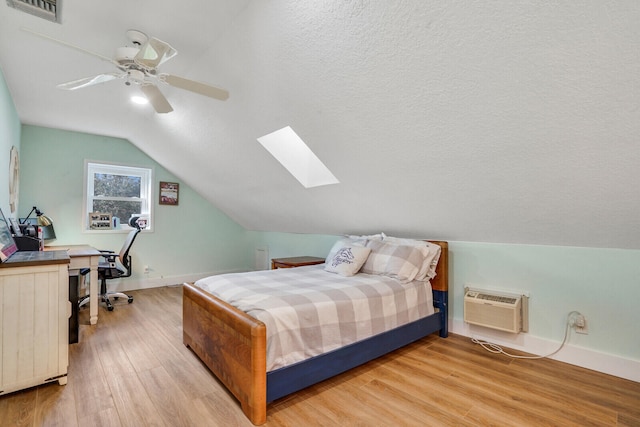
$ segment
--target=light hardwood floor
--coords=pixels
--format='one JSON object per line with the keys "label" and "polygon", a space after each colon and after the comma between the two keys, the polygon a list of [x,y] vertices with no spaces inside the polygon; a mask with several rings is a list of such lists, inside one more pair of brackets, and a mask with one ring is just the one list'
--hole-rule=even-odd
{"label": "light hardwood floor", "polygon": [[[453,335],[446,339],[431,336],[344,374],[277,401],[269,406],[267,426],[436,426],[440,425],[559,426],[640,426],[640,384],[550,360],[523,361],[490,354],[463,337]],[[0,397],[0,426],[147,426],[251,426],[236,402],[189,349],[182,344],[181,286],[130,292],[136,299],[130,306],[120,300],[112,313],[101,307],[98,326],[89,326],[87,308],[81,311],[80,343],[70,345],[69,381],[66,386],[50,384]]]}

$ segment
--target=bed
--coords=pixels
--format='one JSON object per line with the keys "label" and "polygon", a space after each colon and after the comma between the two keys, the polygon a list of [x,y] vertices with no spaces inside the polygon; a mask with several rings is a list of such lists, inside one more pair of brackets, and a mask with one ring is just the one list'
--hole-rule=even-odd
{"label": "bed", "polygon": [[192,283],[184,283],[183,288],[183,343],[196,354],[239,401],[243,412],[254,425],[266,423],[268,403],[355,367],[399,348],[428,335],[438,332],[441,337],[447,337],[448,275],[448,243],[441,241],[429,241],[440,247],[439,259],[434,267],[436,275],[430,281],[433,298],[434,313],[386,332],[380,333],[345,346],[292,364],[267,371],[267,327],[264,323]]}

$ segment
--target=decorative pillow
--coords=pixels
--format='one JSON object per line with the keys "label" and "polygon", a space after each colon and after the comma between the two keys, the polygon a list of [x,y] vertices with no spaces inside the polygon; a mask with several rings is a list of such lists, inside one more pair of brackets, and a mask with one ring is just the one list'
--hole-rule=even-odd
{"label": "decorative pillow", "polygon": [[425,257],[419,247],[404,245],[399,245],[375,241],[369,241],[366,246],[372,250],[361,270],[364,273],[382,275],[394,278],[406,283],[415,280],[420,268],[425,261]]}
{"label": "decorative pillow", "polygon": [[405,245],[418,247],[422,252],[425,258],[425,261],[421,267],[415,279],[416,280],[429,280],[436,276],[435,269],[439,260],[441,249],[439,245],[421,240],[407,239],[387,236],[383,232],[383,242],[386,242],[399,245]]}
{"label": "decorative pillow", "polygon": [[353,276],[359,271],[367,259],[367,258],[372,249],[366,247],[355,245],[347,245],[339,248],[331,259],[328,259],[325,264],[325,271],[339,274],[343,276]]}
{"label": "decorative pillow", "polygon": [[326,264],[329,264],[337,252],[343,247],[354,245],[365,247],[367,240],[365,239],[346,238],[342,238],[335,242],[328,254],[325,261]]}

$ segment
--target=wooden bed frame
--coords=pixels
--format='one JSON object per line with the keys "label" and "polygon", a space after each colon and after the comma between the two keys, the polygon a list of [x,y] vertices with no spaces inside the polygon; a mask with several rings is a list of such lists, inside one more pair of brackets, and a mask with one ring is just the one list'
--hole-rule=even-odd
{"label": "wooden bed frame", "polygon": [[339,349],[266,373],[266,328],[265,324],[206,292],[188,283],[183,284],[183,343],[194,351],[197,355],[240,402],[242,410],[254,425],[265,424],[267,416],[267,403],[343,372],[435,332],[445,338],[448,334],[447,322],[448,292],[448,242],[431,241],[441,246],[442,250],[436,271],[437,275],[431,282],[436,312],[432,315],[388,332],[383,333]]}

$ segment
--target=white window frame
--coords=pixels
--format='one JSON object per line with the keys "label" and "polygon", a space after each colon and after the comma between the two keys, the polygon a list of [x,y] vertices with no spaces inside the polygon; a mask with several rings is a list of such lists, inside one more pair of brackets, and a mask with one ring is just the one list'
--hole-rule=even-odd
{"label": "white window frame", "polygon": [[[135,166],[97,161],[85,160],[84,177],[83,230],[84,233],[121,233],[130,231],[133,228],[128,225],[128,218],[121,218],[121,229],[101,230],[90,230],[88,215],[92,210],[94,199],[100,199],[94,196],[94,175],[98,173],[103,174],[107,174],[133,176],[137,176],[141,178],[141,197],[133,199],[141,201],[142,205],[142,214],[148,218],[147,225],[145,231],[153,231],[153,187],[153,168],[141,166]],[[125,201],[132,200],[131,198],[108,198],[114,200],[121,200]]]}

